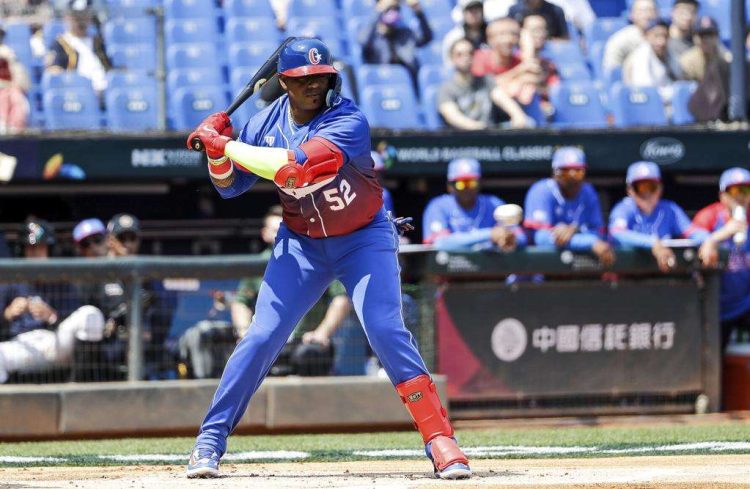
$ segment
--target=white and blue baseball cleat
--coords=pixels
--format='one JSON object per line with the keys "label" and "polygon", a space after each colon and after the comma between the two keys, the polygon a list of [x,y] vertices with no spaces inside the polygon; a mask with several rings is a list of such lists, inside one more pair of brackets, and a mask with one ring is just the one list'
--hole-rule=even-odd
{"label": "white and blue baseball cleat", "polygon": [[190,456],[187,468],[186,474],[188,478],[215,478],[219,477],[219,472],[220,456],[213,448],[195,447]]}
{"label": "white and blue baseball cleat", "polygon": [[425,446],[425,452],[427,456],[433,464],[435,477],[442,479],[454,480],[471,478],[472,472],[469,466],[467,457],[460,449],[455,438],[439,435],[428,442]]}

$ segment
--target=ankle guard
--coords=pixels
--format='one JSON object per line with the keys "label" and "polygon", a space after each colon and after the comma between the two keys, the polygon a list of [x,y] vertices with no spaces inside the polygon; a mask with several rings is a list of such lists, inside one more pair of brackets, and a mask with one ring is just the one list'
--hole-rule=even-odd
{"label": "ankle guard", "polygon": [[429,454],[437,471],[441,471],[447,467],[456,463],[461,463],[468,466],[468,459],[458,446],[454,438],[440,435],[432,439],[428,446]]}

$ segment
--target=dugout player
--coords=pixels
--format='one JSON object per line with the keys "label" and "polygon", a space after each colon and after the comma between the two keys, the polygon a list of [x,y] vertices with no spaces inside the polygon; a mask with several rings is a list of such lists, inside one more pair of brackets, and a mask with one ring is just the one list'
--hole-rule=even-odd
{"label": "dugout player", "polygon": [[207,151],[211,180],[222,197],[231,198],[246,192],[260,177],[276,182],[284,216],[258,295],[253,323],[229,360],[199,434],[187,468],[187,477],[216,477],[228,437],[244,413],[248,403],[300,318],[316,303],[333,279],[343,282],[369,340],[421,434],[437,477],[452,479],[471,477],[467,458],[457,445],[452,427],[413,338],[404,325],[401,310],[397,228],[383,210],[382,192],[373,169],[368,122],[353,102],[338,95],[340,80],[327,45],[313,38],[298,38],[282,49],[277,62],[280,84],[286,93],[254,117],[242,128],[238,140],[231,140],[232,125],[226,113],[216,113],[205,119],[187,139],[200,138]]}
{"label": "dugout player", "polygon": [[748,207],[750,207],[750,171],[743,168],[735,167],[722,172],[719,183],[719,201],[712,204],[699,211],[694,218],[693,224],[711,233],[705,240],[699,250],[699,256],[704,265],[713,266],[718,262],[718,247],[729,249],[728,263],[723,273],[720,291],[720,314],[722,338],[722,347],[726,346],[733,330],[750,331],[750,244],[747,239],[748,221]]}
{"label": "dugout player", "polygon": [[673,201],[662,199],[663,188],[660,169],[657,164],[647,161],[640,161],[629,165],[626,176],[626,188],[627,196],[616,205],[610,213],[609,226],[610,234],[615,244],[637,248],[650,249],[661,272],[669,272],[676,264],[675,255],[671,248],[663,244],[662,240],[678,238],[690,238],[697,244],[702,243],[709,233],[693,225],[683,209]]}
{"label": "dugout player", "polygon": [[481,194],[481,166],[478,160],[471,158],[459,158],[451,161],[448,166],[447,179],[447,193],[432,199],[425,209],[423,217],[423,243],[434,244],[436,248],[448,251],[487,249],[496,246],[503,251],[509,252],[526,245],[526,237],[519,225],[511,229],[497,224],[493,214],[497,207],[506,203],[495,195]]}
{"label": "dugout player", "polygon": [[614,263],[615,255],[609,243],[603,239],[604,225],[598,197],[593,186],[585,180],[587,166],[585,156],[582,150],[576,147],[560,147],[555,151],[552,161],[553,178],[547,178],[537,182],[527,192],[524,208],[524,227],[533,231],[534,243],[538,246],[551,246],[584,252],[593,252],[603,266],[608,267]]}

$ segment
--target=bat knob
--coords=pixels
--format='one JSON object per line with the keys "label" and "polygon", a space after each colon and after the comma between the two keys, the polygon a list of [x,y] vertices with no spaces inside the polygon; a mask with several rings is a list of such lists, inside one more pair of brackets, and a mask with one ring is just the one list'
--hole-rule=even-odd
{"label": "bat knob", "polygon": [[196,151],[201,152],[204,150],[204,146],[202,142],[199,138],[196,137],[191,140],[191,145],[193,150]]}

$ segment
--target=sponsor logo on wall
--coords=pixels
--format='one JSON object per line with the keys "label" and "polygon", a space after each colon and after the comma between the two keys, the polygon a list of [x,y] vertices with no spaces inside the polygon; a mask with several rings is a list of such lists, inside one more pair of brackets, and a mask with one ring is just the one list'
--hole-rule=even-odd
{"label": "sponsor logo on wall", "polygon": [[674,138],[668,137],[657,137],[646,140],[640,147],[640,155],[645,160],[652,161],[660,165],[666,165],[678,162],[684,158],[686,152],[684,144],[680,141]]}

